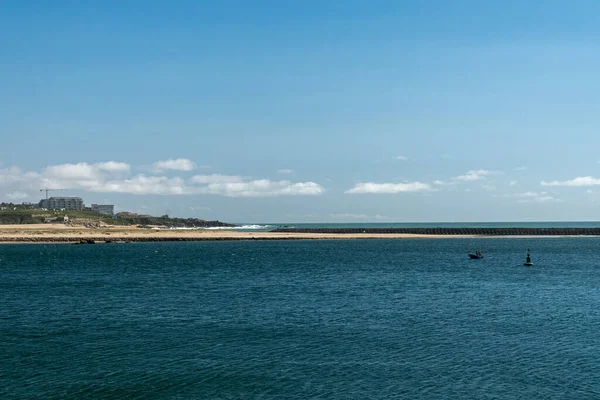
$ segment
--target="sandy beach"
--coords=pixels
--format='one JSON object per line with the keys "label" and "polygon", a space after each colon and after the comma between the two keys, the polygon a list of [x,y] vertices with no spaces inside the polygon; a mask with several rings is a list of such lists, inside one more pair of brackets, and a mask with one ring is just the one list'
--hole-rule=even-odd
{"label": "sandy beach", "polygon": [[212,230],[208,229],[188,230],[168,230],[146,229],[134,227],[113,226],[98,228],[89,228],[81,226],[70,226],[62,224],[26,224],[22,225],[0,225],[0,242],[4,243],[77,242],[83,240],[106,241],[199,241],[210,240],[292,240],[337,239],[392,239],[415,238],[450,238],[459,236],[445,235],[388,234],[375,234],[371,233],[351,234],[304,233],[264,232],[242,232],[234,230]]}

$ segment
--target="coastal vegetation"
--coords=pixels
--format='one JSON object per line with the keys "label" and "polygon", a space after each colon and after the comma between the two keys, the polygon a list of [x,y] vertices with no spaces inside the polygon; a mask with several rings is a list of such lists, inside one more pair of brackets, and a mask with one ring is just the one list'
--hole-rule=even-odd
{"label": "coastal vegetation", "polygon": [[177,227],[232,227],[236,225],[226,223],[219,221],[213,221],[196,218],[178,218],[165,215],[159,217],[148,215],[141,215],[130,213],[121,213],[114,215],[109,215],[101,214],[89,211],[57,211],[34,209],[26,209],[7,203],[2,203],[0,209],[0,224],[5,225],[52,223],[64,223],[76,225],[106,225],[129,226],[154,226]]}

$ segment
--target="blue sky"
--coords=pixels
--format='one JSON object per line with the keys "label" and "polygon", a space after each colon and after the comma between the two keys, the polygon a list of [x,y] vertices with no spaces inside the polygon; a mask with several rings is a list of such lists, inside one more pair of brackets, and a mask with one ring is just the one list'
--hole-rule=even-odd
{"label": "blue sky", "polygon": [[600,2],[484,1],[304,1],[292,2],[274,1],[164,2],[142,1],[34,1],[0,2],[0,143],[0,194],[5,200],[38,201],[41,187],[65,188],[63,195],[83,196],[86,203],[111,202],[121,210],[196,217],[238,222],[596,220],[600,194],[599,80]]}

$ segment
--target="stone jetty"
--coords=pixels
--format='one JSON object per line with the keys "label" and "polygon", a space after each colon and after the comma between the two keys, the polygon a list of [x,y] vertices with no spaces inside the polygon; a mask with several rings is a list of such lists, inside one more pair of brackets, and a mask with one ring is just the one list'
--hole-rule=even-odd
{"label": "stone jetty", "polygon": [[100,237],[86,238],[82,239],[77,237],[36,237],[27,236],[23,237],[4,237],[0,238],[0,243],[65,243],[82,245],[87,244],[105,243],[112,244],[125,244],[135,242],[184,242],[207,241],[234,241],[265,240],[278,240],[297,239],[292,237],[285,237],[281,238],[273,237],[211,237],[131,237],[121,240],[113,240]]}
{"label": "stone jetty", "polygon": [[426,235],[447,235],[470,236],[600,236],[600,227],[596,228],[530,228],[508,227],[504,228],[460,227],[442,227],[420,228],[291,228],[284,227],[273,230],[272,232],[287,233],[312,234],[403,234]]}

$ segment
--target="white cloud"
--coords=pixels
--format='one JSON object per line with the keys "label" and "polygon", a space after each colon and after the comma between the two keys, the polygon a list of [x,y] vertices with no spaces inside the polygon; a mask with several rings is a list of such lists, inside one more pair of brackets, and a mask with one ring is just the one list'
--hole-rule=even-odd
{"label": "white cloud", "polygon": [[517,197],[537,197],[546,195],[546,192],[537,192],[527,191],[529,192],[517,193],[514,195]]}
{"label": "white cloud", "polygon": [[26,193],[18,191],[14,191],[5,195],[5,197],[9,199],[10,200],[23,200],[28,198],[30,196]]}
{"label": "white cloud", "polygon": [[552,196],[543,196],[535,199],[536,202],[556,202],[560,201],[559,199],[555,198]]}
{"label": "white cloud", "polygon": [[273,181],[265,179],[253,180],[231,181],[227,175],[224,180],[220,181],[200,182],[196,179],[195,183],[207,183],[203,186],[195,188],[196,193],[219,195],[230,197],[266,197],[285,196],[308,195],[320,195],[325,191],[319,184],[312,182],[306,182],[294,183],[285,180],[279,181]]}
{"label": "white cloud", "polygon": [[197,176],[192,178],[189,185],[181,178],[177,177],[173,178],[139,175],[129,180],[110,181],[99,187],[89,190],[99,192],[115,192],[139,194],[183,195],[196,194],[206,194],[230,197],[263,197],[309,195],[319,195],[325,190],[319,185],[313,182],[293,183],[288,181],[252,180],[245,181],[240,177],[214,174],[207,176]]}
{"label": "white cloud", "polygon": [[443,186],[448,186],[455,185],[459,182],[448,182],[439,180],[435,180],[433,183],[434,185]]}
{"label": "white cloud", "polygon": [[[40,173],[32,172],[25,172],[18,168],[8,168],[0,169],[0,185],[5,186],[9,185],[22,190],[38,190],[42,188],[65,189],[78,189],[91,192],[102,193],[117,193],[167,195],[211,194],[232,197],[258,197],[279,196],[318,195],[324,193],[324,188],[314,182],[291,182],[286,180],[272,181],[265,179],[250,180],[241,176],[216,174],[208,175],[197,175],[189,179],[178,177],[150,176],[143,174],[128,176],[129,165],[124,163],[107,162],[94,164],[83,163],[49,166]],[[166,164],[159,162],[154,165],[172,168],[176,167],[187,168],[184,163],[174,163]]]}
{"label": "white cloud", "polygon": [[466,173],[466,174],[455,177],[453,179],[460,181],[475,181],[484,179],[488,176],[493,174],[493,172],[486,170],[480,169],[478,170],[471,170]]}
{"label": "white cloud", "polygon": [[414,192],[432,191],[431,186],[427,184],[419,182],[403,183],[377,183],[370,182],[366,183],[357,183],[354,188],[346,191],[345,193],[350,194],[390,194]]}
{"label": "white cloud", "polygon": [[162,172],[170,170],[183,171],[190,171],[196,168],[196,164],[192,161],[188,159],[182,158],[173,159],[158,161],[153,164],[153,170],[156,172]]}
{"label": "white cloud", "polygon": [[198,175],[191,177],[191,181],[195,183],[202,184],[225,183],[243,182],[243,177],[236,175],[211,174],[212,175]]}
{"label": "white cloud", "polygon": [[27,179],[27,173],[19,168],[15,167],[0,169],[0,184],[11,184],[23,181]]}
{"label": "white cloud", "polygon": [[81,162],[83,163],[71,164],[65,164],[47,167],[42,174],[48,179],[65,180],[94,180],[99,179],[100,175],[99,169],[89,164]]}
{"label": "white cloud", "polygon": [[522,171],[527,170],[527,167],[525,166],[521,166],[513,168],[513,171]]}
{"label": "white cloud", "polygon": [[277,172],[280,174],[292,174],[294,171],[290,169],[279,169]]}
{"label": "white cloud", "polygon": [[553,202],[557,202],[562,201],[550,195],[545,192],[537,192],[527,191],[529,192],[517,193],[513,195],[519,198],[518,203],[540,203]]}
{"label": "white cloud", "polygon": [[99,187],[114,174],[120,175],[129,172],[131,168],[129,164],[121,162],[111,161],[93,164],[89,164],[84,162],[73,164],[68,163],[46,167],[40,174],[36,173],[29,173],[22,180],[30,180],[30,186],[35,185],[46,188],[62,189],[77,188],[90,189]]}
{"label": "white cloud", "polygon": [[481,185],[482,188],[487,191],[494,191],[496,190],[496,186],[490,185]]}
{"label": "white cloud", "polygon": [[404,161],[408,160],[408,158],[404,156],[400,155],[396,157],[396,160]]}
{"label": "white cloud", "polygon": [[555,202],[559,202],[560,200],[555,198],[551,196],[542,196],[540,197],[535,197],[524,199],[519,200],[518,203],[538,203]]}
{"label": "white cloud", "polygon": [[593,186],[600,185],[600,179],[589,176],[583,177],[578,177],[571,180],[563,181],[556,181],[558,180],[548,182],[543,180],[541,183],[542,186],[559,186],[578,187]]}
{"label": "white cloud", "polygon": [[193,193],[186,186],[183,179],[178,177],[172,178],[157,176],[147,176],[140,174],[128,179],[107,181],[87,188],[89,191],[106,193],[104,192],[125,193],[143,195],[149,194],[162,195],[181,195]]}
{"label": "white cloud", "polygon": [[511,186],[515,186],[518,182],[514,180],[513,180],[509,182],[510,187]]}
{"label": "white cloud", "polygon": [[128,171],[132,168],[129,164],[122,162],[109,161],[107,162],[103,162],[94,164],[94,166],[100,170],[112,172],[124,172]]}

